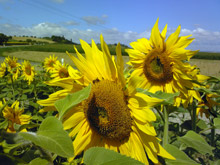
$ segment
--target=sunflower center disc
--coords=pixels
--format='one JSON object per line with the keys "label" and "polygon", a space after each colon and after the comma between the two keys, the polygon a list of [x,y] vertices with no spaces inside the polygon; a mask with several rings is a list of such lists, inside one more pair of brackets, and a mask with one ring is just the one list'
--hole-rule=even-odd
{"label": "sunflower center disc", "polygon": [[31,67],[29,66],[25,68],[25,71],[27,75],[31,75]]}
{"label": "sunflower center disc", "polygon": [[93,83],[91,92],[89,98],[87,99],[85,103],[85,107],[84,111],[87,118],[89,122],[91,127],[99,134],[107,139],[112,140],[123,140],[130,136],[132,120],[130,113],[130,111],[127,105],[124,93],[120,84],[107,80],[100,80],[102,81],[97,81]]}
{"label": "sunflower center disc", "polygon": [[160,53],[154,50],[152,50],[149,54],[148,53],[144,62],[144,66],[143,70],[144,74],[149,81],[157,85],[163,85],[169,82],[173,79],[172,66],[172,65],[169,58],[166,54]]}
{"label": "sunflower center disc", "polygon": [[60,68],[59,74],[60,78],[65,78],[69,76],[69,74],[67,70],[63,68],[61,70]]}

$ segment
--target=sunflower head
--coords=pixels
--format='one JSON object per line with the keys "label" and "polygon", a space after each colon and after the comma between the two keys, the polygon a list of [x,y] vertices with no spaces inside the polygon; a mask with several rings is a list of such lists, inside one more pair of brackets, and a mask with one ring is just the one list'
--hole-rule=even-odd
{"label": "sunflower head", "polygon": [[3,62],[2,64],[1,62],[0,73],[0,77],[3,77],[7,75],[7,67],[5,62]]}
{"label": "sunflower head", "polygon": [[3,117],[6,119],[8,119],[9,123],[8,125],[7,132],[15,132],[14,125],[14,123],[21,125],[26,124],[28,124],[31,118],[31,116],[22,114],[24,111],[24,109],[19,108],[19,103],[20,102],[16,101],[11,105],[11,107],[7,105],[4,108],[2,112],[3,112]]}
{"label": "sunflower head", "polygon": [[145,62],[144,60],[143,72],[145,76],[148,80],[154,84],[163,85],[172,81],[173,77],[172,64],[169,58],[167,58],[166,54],[158,52],[157,50],[152,50],[146,57]]}
{"label": "sunflower head", "polygon": [[69,74],[68,67],[70,67],[70,66],[64,63],[63,65],[60,63],[56,63],[54,66],[54,70],[51,71],[51,77],[58,79],[66,78],[70,76]]}
{"label": "sunflower head", "polygon": [[20,67],[21,65],[16,61],[19,60],[15,57],[12,57],[12,58],[8,56],[8,57],[5,58],[5,63],[9,66],[7,67],[8,73],[9,71],[12,75],[13,80],[16,80],[18,77],[20,73]]}
{"label": "sunflower head", "polygon": [[30,84],[34,79],[35,73],[34,66],[31,66],[30,62],[25,60],[22,65],[22,68],[24,80],[27,80],[29,85],[30,85]]}
{"label": "sunflower head", "polygon": [[152,29],[150,39],[143,38],[131,43],[130,44],[133,49],[127,49],[130,59],[130,63],[133,67],[133,71],[131,75],[131,79],[137,80],[136,87],[141,88],[147,89],[154,94],[157,91],[161,91],[169,93],[180,93],[179,97],[174,101],[176,101],[175,105],[179,105],[180,102],[187,100],[187,98],[192,96],[197,99],[198,92],[193,96],[188,90],[193,90],[194,87],[199,87],[192,80],[204,79],[205,77],[199,74],[199,72],[192,66],[188,62],[192,56],[198,52],[184,49],[193,41],[193,38],[190,38],[191,35],[187,36],[183,36],[179,37],[181,28],[179,25],[174,33],[167,37],[166,36],[167,28],[167,24],[164,28],[161,33],[158,26],[158,18],[156,22]]}
{"label": "sunflower head", "polygon": [[92,90],[89,97],[84,104],[84,112],[87,119],[92,129],[100,135],[107,139],[112,140],[125,140],[130,136],[132,121],[130,110],[127,105],[127,100],[121,84],[116,81],[103,80],[99,81],[100,80],[92,82]]}
{"label": "sunflower head", "polygon": [[49,72],[55,69],[55,64],[59,63],[58,59],[57,61],[57,56],[56,58],[54,54],[53,56],[49,56],[48,58],[45,58],[44,63],[44,68],[45,68],[47,72]]}
{"label": "sunflower head", "polygon": [[8,57],[5,58],[5,61],[11,69],[15,68],[19,66],[21,65],[16,61],[18,60],[16,57],[12,57],[12,58],[8,56]]}

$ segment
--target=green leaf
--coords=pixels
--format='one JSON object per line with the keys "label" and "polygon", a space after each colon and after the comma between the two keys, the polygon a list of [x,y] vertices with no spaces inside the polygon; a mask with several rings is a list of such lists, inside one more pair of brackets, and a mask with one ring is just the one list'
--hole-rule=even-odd
{"label": "green leaf", "polygon": [[208,128],[207,123],[206,125],[205,121],[200,119],[197,123],[197,125],[200,129],[204,129]]}
{"label": "green leaf", "polygon": [[143,165],[143,163],[136,160],[130,157],[128,157],[124,155],[122,155],[114,151],[100,147],[94,147],[87,150],[84,155],[84,163],[87,165],[129,165]]}
{"label": "green leaf", "polygon": [[48,165],[49,163],[46,159],[38,158],[34,159],[28,164],[31,165]]}
{"label": "green leaf", "polygon": [[212,162],[211,160],[210,165],[220,165],[220,160],[217,160],[215,161]]}
{"label": "green leaf", "polygon": [[137,92],[143,93],[152,97],[158,98],[160,99],[164,99],[162,100],[164,101],[159,104],[169,105],[173,105],[174,101],[174,98],[178,96],[179,96],[179,92],[175,93],[167,93],[160,91],[158,91],[155,93],[148,92],[147,90],[139,88],[137,88]]}
{"label": "green leaf", "polygon": [[172,160],[168,159],[165,160],[167,165],[178,165],[176,164],[181,165],[200,165],[194,161],[187,156],[183,151],[179,150],[176,146],[169,144],[168,144],[164,147],[174,158],[175,156],[176,160]]}
{"label": "green leaf", "polygon": [[35,107],[33,108],[38,109],[39,106],[40,105],[34,102],[29,100],[29,105]]}
{"label": "green leaf", "polygon": [[211,91],[212,90],[205,88],[201,87],[199,88],[194,88],[194,90],[201,92],[203,92],[207,94],[217,94]]}
{"label": "green leaf", "polygon": [[0,123],[0,129],[6,129],[8,125],[8,120],[4,120],[4,121]]}
{"label": "green leaf", "polygon": [[38,124],[31,123],[27,124],[24,124],[22,125],[14,123],[14,125],[13,125],[16,132],[18,132],[22,131],[22,130],[27,128],[31,129],[32,128],[37,127],[40,125]]}
{"label": "green leaf", "polygon": [[38,131],[36,132],[38,133],[30,132],[20,132],[19,135],[20,135],[24,138],[31,141],[37,145],[54,153],[60,156],[68,158],[68,157],[72,157],[74,154],[73,148],[72,141],[68,135],[69,134],[65,131],[63,129],[62,123],[57,118],[50,116],[45,119],[40,126]]}
{"label": "green leaf", "polygon": [[91,87],[91,85],[90,85],[85,88],[84,88],[81,90],[72,94],[67,95],[66,97],[62,99],[55,102],[55,106],[59,113],[59,119],[62,119],[63,115],[69,110],[84,100],[88,98],[90,93]]}
{"label": "green leaf", "polygon": [[214,118],[213,122],[214,120],[214,125],[216,129],[220,129],[220,118]]}
{"label": "green leaf", "polygon": [[210,76],[210,78],[208,80],[209,83],[219,83],[220,81],[220,79],[219,78]]}
{"label": "green leaf", "polygon": [[194,148],[196,150],[200,153],[203,154],[209,153],[209,154],[213,155],[212,149],[213,150],[214,148],[209,145],[205,140],[205,139],[201,137],[201,136],[193,131],[188,131],[187,134],[182,137],[178,137],[179,141],[183,142],[188,147]]}

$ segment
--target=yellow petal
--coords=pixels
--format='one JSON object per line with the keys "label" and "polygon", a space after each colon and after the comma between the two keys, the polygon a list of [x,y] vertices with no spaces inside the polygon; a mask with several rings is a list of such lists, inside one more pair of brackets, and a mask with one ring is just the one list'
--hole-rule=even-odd
{"label": "yellow petal", "polygon": [[166,24],[162,32],[161,31],[161,35],[165,41],[167,29],[167,24]]}
{"label": "yellow petal", "polygon": [[172,48],[175,44],[177,41],[179,37],[180,29],[181,31],[181,26],[179,25],[175,32],[171,34],[168,38],[166,42],[166,49],[168,50]]}
{"label": "yellow petal", "polygon": [[139,137],[137,136],[135,132],[131,132],[130,135],[130,139],[129,137],[130,142],[131,152],[131,157],[135,158],[135,159],[140,161],[147,165],[148,164],[149,164],[144,150],[142,142],[141,142]]}
{"label": "yellow petal", "polygon": [[159,19],[160,18],[158,18],[153,28],[152,28],[150,40],[155,48],[163,50],[163,39],[160,33],[158,25]]}
{"label": "yellow petal", "polygon": [[84,122],[84,123],[78,133],[74,141],[73,140],[74,151],[75,156],[79,155],[83,150],[84,152],[84,150],[91,141],[92,140],[91,137],[92,133],[91,129],[90,131],[87,132],[89,133],[85,133],[89,126],[87,122]]}

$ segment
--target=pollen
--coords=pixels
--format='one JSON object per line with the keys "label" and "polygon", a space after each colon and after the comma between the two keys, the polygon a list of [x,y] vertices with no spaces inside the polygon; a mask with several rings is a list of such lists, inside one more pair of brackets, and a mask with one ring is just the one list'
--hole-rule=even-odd
{"label": "pollen", "polygon": [[129,137],[131,130],[132,120],[129,107],[128,109],[126,98],[122,87],[119,83],[106,80],[99,81],[94,81],[92,85],[92,89],[89,98],[85,102],[84,111],[87,118],[92,129],[100,135],[105,138],[109,140],[117,140],[121,141],[126,139]]}
{"label": "pollen", "polygon": [[147,54],[144,64],[143,71],[146,78],[152,83],[158,85],[163,85],[173,80],[173,78],[172,65],[168,56],[163,52],[161,53],[156,50],[152,50],[149,54]]}

